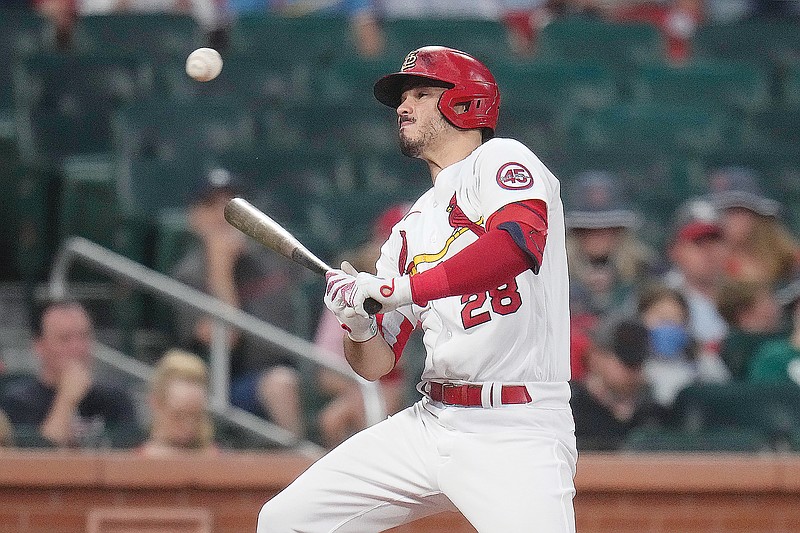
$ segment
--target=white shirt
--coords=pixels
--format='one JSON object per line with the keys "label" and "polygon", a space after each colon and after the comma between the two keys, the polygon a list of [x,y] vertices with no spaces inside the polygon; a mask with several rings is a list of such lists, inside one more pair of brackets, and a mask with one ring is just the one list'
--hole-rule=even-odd
{"label": "white shirt", "polygon": [[[500,289],[470,296],[455,296],[432,301],[422,308],[414,304],[384,315],[381,325],[383,336],[392,346],[416,325],[421,324],[426,352],[423,380],[444,380],[474,382],[566,382],[570,377],[568,283],[564,220],[559,181],[527,147],[512,139],[493,139],[483,144],[461,161],[442,170],[436,178],[434,187],[417,200],[405,218],[394,227],[377,263],[378,276],[387,278],[432,268],[475,241],[483,230],[487,219],[502,206],[517,201],[540,199],[546,203],[548,212],[548,233],[539,275],[527,270]],[[458,218],[461,224],[451,224],[452,218]]]}

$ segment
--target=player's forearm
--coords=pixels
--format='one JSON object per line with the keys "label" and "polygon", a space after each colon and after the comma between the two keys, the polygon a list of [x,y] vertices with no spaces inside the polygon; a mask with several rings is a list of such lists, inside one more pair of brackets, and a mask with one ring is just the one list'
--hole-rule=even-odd
{"label": "player's forearm", "polygon": [[344,343],[344,350],[346,359],[355,372],[369,381],[375,381],[391,371],[396,363],[394,353],[384,339],[379,334],[364,342],[355,342],[345,334]]}

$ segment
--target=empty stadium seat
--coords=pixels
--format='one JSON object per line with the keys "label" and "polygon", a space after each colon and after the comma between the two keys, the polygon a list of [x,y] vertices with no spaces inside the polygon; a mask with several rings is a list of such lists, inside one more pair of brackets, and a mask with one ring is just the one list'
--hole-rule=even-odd
{"label": "empty stadium seat", "polygon": [[115,110],[148,95],[150,90],[148,66],[135,57],[115,55],[36,54],[21,61],[15,69],[15,101],[18,117],[20,150],[27,161],[59,162],[62,158],[73,154],[102,152],[111,150],[110,119]]}
{"label": "empty stadium seat", "polygon": [[444,18],[394,18],[385,20],[383,24],[386,37],[386,48],[385,55],[395,60],[395,67],[392,71],[397,71],[407,53],[423,46],[432,45],[446,46],[464,51],[490,65],[494,59],[510,55],[511,49],[505,25],[499,20]]}
{"label": "empty stadium seat", "polygon": [[662,428],[643,427],[634,429],[627,437],[621,450],[631,452],[719,452],[756,453],[770,451],[769,441],[760,432],[748,429],[717,429],[697,431],[690,431]]}
{"label": "empty stadium seat", "polygon": [[234,55],[225,55],[224,66],[218,77],[208,82],[198,82],[187,75],[184,69],[186,58],[182,56],[172,58],[156,64],[154,80],[156,89],[170,98],[186,100],[216,98],[235,98],[240,105],[254,111],[268,104],[272,105],[306,101],[309,97],[308,78],[296,69],[290,61],[271,61],[263,57]]}
{"label": "empty stadium seat", "polygon": [[135,54],[149,61],[176,56],[186,57],[194,49],[204,45],[205,38],[201,29],[192,16],[185,14],[161,12],[147,13],[118,12],[109,14],[85,15],[77,18],[73,32],[75,50],[85,53],[124,53]]}
{"label": "empty stadium seat", "polygon": [[250,112],[234,98],[206,99],[196,98],[188,101],[160,98],[139,102],[120,110],[113,122],[113,149],[124,158],[151,159],[166,162],[176,162],[212,157],[225,152],[252,148],[255,138],[255,122]]}
{"label": "empty stadium seat", "polygon": [[694,52],[698,57],[735,60],[750,62],[763,67],[770,65],[780,65],[800,55],[800,25],[794,20],[744,20],[730,23],[707,24],[699,27],[692,40]]}
{"label": "empty stadium seat", "polygon": [[638,102],[646,103],[687,104],[719,106],[734,111],[752,111],[764,109],[770,104],[770,78],[767,72],[754,65],[740,62],[706,60],[690,62],[680,66],[656,65],[645,65],[639,68],[632,83],[634,97]]}
{"label": "empty stadium seat", "polygon": [[648,63],[658,62],[663,56],[663,47],[659,30],[653,25],[638,23],[615,23],[592,19],[573,17],[554,20],[542,29],[538,38],[538,57],[549,60],[586,61],[607,65],[619,78],[621,91],[625,91],[625,79],[636,66]]}
{"label": "empty stadium seat", "polygon": [[350,20],[344,16],[311,15],[294,17],[247,13],[238,17],[230,29],[230,51],[236,54],[258,56],[273,61],[285,61],[308,68],[329,64],[337,59],[355,54],[355,48],[351,40]]}
{"label": "empty stadium seat", "polygon": [[702,384],[692,385],[681,391],[675,400],[674,411],[680,428],[690,431],[721,429],[748,429],[762,432],[773,446],[780,450],[788,448],[791,435],[800,428],[800,387],[793,383],[770,384],[762,383],[733,382],[726,384]]}

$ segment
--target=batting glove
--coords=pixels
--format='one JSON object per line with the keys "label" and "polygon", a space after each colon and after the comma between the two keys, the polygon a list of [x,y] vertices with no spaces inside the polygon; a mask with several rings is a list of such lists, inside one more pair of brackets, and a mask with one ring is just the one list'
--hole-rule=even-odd
{"label": "batting glove", "polygon": [[365,317],[358,315],[353,307],[347,305],[346,301],[352,299],[356,283],[355,277],[341,270],[336,269],[326,272],[326,289],[324,299],[325,306],[334,313],[342,328],[348,332],[348,336],[355,342],[364,342],[377,335],[377,325],[375,317]]}
{"label": "batting glove", "polygon": [[344,303],[353,308],[358,316],[365,317],[371,316],[364,310],[364,301],[368,298],[373,298],[381,304],[381,313],[389,312],[412,303],[412,296],[409,276],[404,276],[387,279],[381,278],[365,272],[358,272],[347,262],[342,262],[342,271],[354,277],[355,281],[354,290],[348,292]]}

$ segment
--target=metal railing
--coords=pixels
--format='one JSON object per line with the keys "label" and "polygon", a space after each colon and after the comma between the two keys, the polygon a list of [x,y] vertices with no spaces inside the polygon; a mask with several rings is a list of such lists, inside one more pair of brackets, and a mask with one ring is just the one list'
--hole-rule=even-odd
{"label": "metal railing", "polygon": [[[277,346],[296,358],[304,359],[354,381],[360,388],[364,402],[367,424],[371,425],[385,418],[386,412],[377,383],[367,381],[356,374],[341,358],[329,353],[311,343],[215,298],[81,237],[70,237],[63,242],[55,258],[49,281],[49,292],[52,297],[64,297],[68,295],[69,270],[74,262],[79,262],[111,276],[125,281],[147,292],[172,303],[180,302],[212,317],[214,323],[210,353],[210,369],[211,373],[210,408],[214,414],[237,426],[281,446],[294,447],[307,455],[318,456],[325,451],[313,442],[299,439],[291,432],[230,404],[229,397],[230,373],[230,355],[227,340],[226,326],[232,326],[245,333]],[[107,347],[103,347],[95,354],[99,359],[132,377],[144,380],[148,380],[153,368],[132,357]]]}

